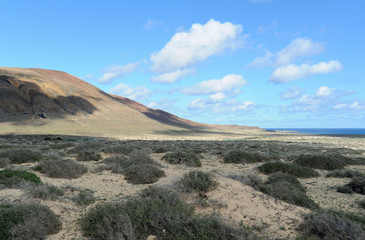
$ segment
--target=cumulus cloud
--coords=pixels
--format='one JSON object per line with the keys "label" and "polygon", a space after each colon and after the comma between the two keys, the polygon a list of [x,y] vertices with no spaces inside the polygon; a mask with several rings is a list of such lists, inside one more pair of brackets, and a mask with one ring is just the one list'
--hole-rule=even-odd
{"label": "cumulus cloud", "polygon": [[151,80],[154,82],[165,83],[171,83],[175,82],[180,79],[189,74],[193,74],[191,73],[195,72],[194,69],[187,68],[187,69],[179,70],[172,72],[165,73],[157,76],[152,76]]}
{"label": "cumulus cloud", "polygon": [[327,97],[331,95],[333,92],[334,94],[335,88],[332,88],[332,89],[328,87],[324,86],[323,86],[321,87],[320,87],[316,90],[315,95],[318,97]]}
{"label": "cumulus cloud", "polygon": [[116,86],[110,89],[109,92],[109,93],[129,98],[135,100],[143,99],[148,97],[150,93],[150,90],[145,87],[141,86],[133,88],[126,84],[122,83],[121,83]]}
{"label": "cumulus cloud", "polygon": [[239,102],[235,99],[231,100],[223,100],[227,97],[225,96],[220,99],[216,99],[215,97],[220,95],[214,94],[216,95],[212,95],[207,98],[198,98],[190,102],[189,106],[188,104],[188,109],[192,111],[204,111],[208,113],[213,112],[217,113],[218,112],[222,113],[245,112],[253,110],[257,105],[254,102],[250,101],[245,101]]}
{"label": "cumulus cloud", "polygon": [[283,66],[276,69],[271,76],[270,81],[277,83],[283,83],[288,82],[299,79],[309,77],[313,75],[320,74],[324,74],[341,71],[343,68],[342,64],[336,60],[326,62],[322,62],[313,65],[303,64],[299,66],[292,64]]}
{"label": "cumulus cloud", "polygon": [[265,50],[265,57],[258,57],[253,60],[249,65],[249,66],[253,67],[257,67],[276,66],[276,67],[289,64],[300,58],[308,57],[316,55],[324,52],[325,48],[325,44],[320,42],[315,42],[309,38],[297,38],[292,40],[290,44],[278,52],[276,53],[271,53],[267,50]]}
{"label": "cumulus cloud", "polygon": [[104,72],[103,76],[98,79],[98,82],[103,84],[107,83],[111,83],[114,79],[124,77],[128,74],[134,71],[140,64],[146,62],[144,61],[138,61],[140,62],[130,63],[129,63],[125,65],[112,66],[107,68]]}
{"label": "cumulus cloud", "polygon": [[217,94],[213,94],[209,96],[209,99],[213,100],[211,101],[219,102],[226,98],[226,95],[223,93],[215,93]]}
{"label": "cumulus cloud", "polygon": [[151,54],[151,62],[153,63],[151,70],[156,73],[161,73],[161,74],[179,71],[183,71],[187,68],[191,68],[194,64],[205,61],[209,57],[225,52],[227,50],[232,50],[241,47],[244,42],[245,36],[241,36],[242,30],[242,26],[227,22],[222,23],[211,18],[206,24],[193,24],[190,30],[176,33],[164,47],[159,52]]}
{"label": "cumulus cloud", "polygon": [[247,84],[247,81],[240,75],[232,74],[228,74],[230,75],[227,75],[221,79],[213,79],[206,81],[201,82],[189,88],[184,89],[183,88],[182,93],[189,95],[206,95],[220,92],[224,92],[229,91]]}
{"label": "cumulus cloud", "polygon": [[293,87],[285,91],[280,93],[280,95],[281,99],[288,100],[294,99],[299,97],[303,91],[304,90],[302,90],[296,86],[293,86]]}

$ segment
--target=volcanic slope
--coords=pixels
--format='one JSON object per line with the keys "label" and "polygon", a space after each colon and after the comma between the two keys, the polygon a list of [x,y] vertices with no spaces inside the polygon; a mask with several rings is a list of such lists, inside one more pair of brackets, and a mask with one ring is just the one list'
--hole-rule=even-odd
{"label": "volcanic slope", "polygon": [[139,103],[127,98],[108,94],[88,83],[64,72],[51,70],[30,68],[16,68],[0,67],[0,134],[12,133],[21,134],[58,134],[113,137],[122,138],[153,138],[157,136],[173,137],[190,136],[201,137],[232,136],[261,131],[257,128],[238,126],[223,126],[202,124],[181,118],[161,110],[149,108]]}

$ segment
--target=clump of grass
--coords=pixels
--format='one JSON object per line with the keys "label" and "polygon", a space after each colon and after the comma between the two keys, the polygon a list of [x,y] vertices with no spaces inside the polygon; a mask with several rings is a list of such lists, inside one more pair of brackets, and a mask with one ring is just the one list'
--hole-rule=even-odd
{"label": "clump of grass", "polygon": [[365,233],[361,226],[358,224],[345,218],[326,212],[320,213],[315,213],[308,216],[305,220],[301,227],[304,237],[311,238],[316,237],[320,239],[326,239],[330,240],[335,239],[365,239]]}
{"label": "clump of grass", "polygon": [[304,167],[296,164],[280,162],[276,161],[277,162],[267,162],[258,167],[259,171],[266,174],[270,174],[278,172],[286,173],[292,175],[296,177],[305,178],[316,177],[320,176],[318,172],[309,167]]}
{"label": "clump of grass", "polygon": [[203,194],[211,190],[214,190],[218,185],[218,183],[214,178],[212,174],[203,172],[201,171],[191,171],[183,176],[181,180],[178,183],[182,190],[188,192],[195,192],[201,194]]}
{"label": "clump of grass", "polygon": [[34,170],[38,171],[42,173],[51,178],[64,178],[69,179],[74,178],[78,178],[80,177],[87,172],[87,168],[81,164],[78,163],[72,160],[66,159],[57,159],[55,160],[48,160],[41,162],[34,167]]}
{"label": "clump of grass", "polygon": [[44,157],[39,152],[33,151],[29,149],[10,149],[12,150],[7,150],[0,152],[0,158],[8,158],[12,164],[16,164],[27,163],[35,162],[40,160]]}
{"label": "clump of grass", "polygon": [[64,191],[61,189],[55,186],[47,184],[42,184],[33,186],[28,189],[29,194],[30,194],[32,197],[37,198],[44,200],[55,200],[64,195]]}
{"label": "clump of grass", "polygon": [[335,170],[327,174],[326,177],[343,178],[352,178],[356,176],[357,177],[363,176],[363,174],[357,171],[348,169],[341,169],[339,170]]}
{"label": "clump of grass", "polygon": [[165,172],[157,167],[153,165],[145,164],[141,165],[133,165],[125,169],[123,174],[125,175],[125,179],[129,182],[133,184],[148,184],[157,182],[160,178],[165,176]]}
{"label": "clump of grass", "polygon": [[193,167],[201,167],[202,165],[201,161],[199,160],[199,156],[198,154],[191,151],[174,151],[176,152],[169,153],[165,155],[165,156],[161,158],[171,164],[185,164],[186,166]]}
{"label": "clump of grass", "polygon": [[211,216],[198,216],[194,215],[193,208],[180,200],[180,196],[174,192],[164,189],[154,187],[144,190],[139,196],[130,198],[126,201],[105,203],[100,204],[91,209],[81,218],[80,223],[84,235],[93,239],[145,239],[150,235],[155,235],[159,239],[239,239],[255,239],[252,235],[243,229],[234,229],[226,225],[220,220]]}
{"label": "clump of grass", "polygon": [[24,170],[16,170],[6,169],[1,171],[0,172],[0,185],[4,185],[7,187],[11,187],[18,186],[22,181],[26,181],[31,182],[37,184],[41,183],[41,182],[40,178],[36,175],[30,172],[28,172]]}
{"label": "clump of grass", "polygon": [[35,203],[31,204],[19,204],[11,206],[17,211],[21,214],[21,220],[17,224],[13,224],[10,228],[7,228],[8,232],[10,232],[10,239],[45,239],[47,235],[54,234],[60,231],[62,226],[61,222],[58,218],[48,207]]}
{"label": "clump of grass", "polygon": [[331,170],[340,169],[344,168],[347,164],[342,160],[341,161],[341,157],[334,155],[300,155],[294,162],[300,165],[317,169],[326,170]]}
{"label": "clump of grass", "polygon": [[266,157],[261,155],[257,153],[252,153],[244,151],[236,150],[232,150],[234,151],[229,151],[223,158],[224,163],[238,163],[242,164],[249,163],[253,163],[265,161],[268,159]]}
{"label": "clump of grass", "polygon": [[80,151],[77,153],[76,160],[81,161],[98,161],[102,158],[101,154],[98,153],[94,151],[88,150],[84,150],[86,151]]}
{"label": "clump of grass", "polygon": [[75,196],[72,199],[75,203],[81,206],[86,206],[94,203],[95,201],[95,197],[93,196],[93,192],[89,190],[82,190]]}
{"label": "clump of grass", "polygon": [[264,193],[289,203],[308,208],[313,209],[317,209],[318,205],[306,195],[306,191],[304,186],[299,182],[297,178],[291,175],[284,173],[273,173],[262,185],[258,182],[256,187]]}

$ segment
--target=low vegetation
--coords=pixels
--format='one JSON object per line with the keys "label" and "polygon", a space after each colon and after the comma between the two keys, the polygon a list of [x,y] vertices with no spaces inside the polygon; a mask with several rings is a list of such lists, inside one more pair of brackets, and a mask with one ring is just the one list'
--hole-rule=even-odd
{"label": "low vegetation", "polygon": [[166,154],[162,159],[171,164],[183,164],[190,167],[201,167],[202,165],[201,161],[200,160],[200,156],[196,153],[192,151],[181,150]]}
{"label": "low vegetation", "polygon": [[343,161],[341,156],[335,155],[300,155],[295,161],[295,163],[307,167],[324,170],[331,170],[340,169],[344,168],[347,164]]}
{"label": "low vegetation", "polygon": [[47,235],[54,234],[60,230],[62,225],[58,218],[48,207],[35,203],[31,204],[0,205],[0,239],[45,239]]}
{"label": "low vegetation", "polygon": [[3,185],[7,187],[15,187],[22,183],[22,181],[26,181],[31,182],[37,184],[41,183],[41,182],[40,178],[36,175],[30,172],[23,170],[18,170],[7,169],[0,171],[0,185]]}
{"label": "low vegetation", "polygon": [[15,164],[29,163],[38,161],[42,159],[44,157],[39,152],[33,151],[29,149],[9,149],[11,150],[7,150],[0,152],[0,158],[5,158],[9,159],[10,163]]}
{"label": "low vegetation", "polygon": [[55,160],[49,160],[43,161],[38,164],[34,167],[34,170],[38,171],[44,174],[48,177],[53,178],[65,178],[67,179],[78,178],[80,177],[87,172],[87,168],[83,165],[73,160],[67,159],[57,159]]}
{"label": "low vegetation", "polygon": [[98,153],[94,151],[90,150],[86,150],[84,151],[80,151],[77,153],[76,160],[81,161],[98,161],[103,158],[102,157],[101,154]]}
{"label": "low vegetation", "polygon": [[267,157],[261,155],[257,153],[252,153],[244,151],[238,150],[232,150],[234,151],[230,151],[226,154],[225,155],[223,159],[224,163],[239,163],[243,164],[248,163],[254,163],[266,161],[268,160]]}
{"label": "low vegetation", "polygon": [[270,174],[278,172],[286,173],[296,177],[303,178],[318,177],[319,173],[311,168],[309,167],[304,167],[300,165],[292,163],[288,163],[276,161],[277,162],[267,162],[258,167],[259,171],[265,174]]}
{"label": "low vegetation", "polygon": [[200,171],[191,171],[183,176],[181,180],[178,183],[182,190],[186,192],[195,192],[201,194],[203,194],[211,190],[213,190],[218,186],[218,182],[216,181],[211,173],[207,173]]}
{"label": "low vegetation", "polygon": [[338,192],[350,194],[356,193],[365,195],[365,176],[363,175],[359,176],[354,176],[351,181],[351,182],[343,186],[339,186],[337,189]]}
{"label": "low vegetation", "polygon": [[55,200],[64,195],[64,191],[61,189],[55,186],[48,184],[41,184],[33,186],[35,185],[29,186],[31,187],[27,189],[28,192],[32,197],[44,200]]}
{"label": "low vegetation", "polygon": [[78,205],[82,206],[86,206],[94,203],[96,200],[94,196],[92,191],[88,190],[81,190],[83,191],[79,191],[79,192],[76,196],[72,197],[72,201],[73,201]]}
{"label": "low vegetation", "polygon": [[343,178],[347,178],[360,177],[365,175],[361,173],[360,172],[348,169],[342,169],[338,170],[335,170],[327,174],[326,177]]}
{"label": "low vegetation", "polygon": [[125,169],[123,173],[125,175],[125,179],[129,182],[133,184],[148,184],[157,182],[160,178],[165,176],[165,172],[158,167],[154,165],[146,164],[142,164],[144,165],[133,165]]}
{"label": "low vegetation", "polygon": [[120,202],[108,202],[100,204],[90,210],[81,218],[80,223],[84,235],[93,239],[146,239],[149,235],[153,235],[160,239],[222,239],[255,239],[254,236],[242,228],[236,229],[232,227],[228,227],[223,221],[212,216],[195,216],[192,207],[183,202],[177,194],[168,190],[154,187],[144,190],[139,196],[131,198],[126,201]]}

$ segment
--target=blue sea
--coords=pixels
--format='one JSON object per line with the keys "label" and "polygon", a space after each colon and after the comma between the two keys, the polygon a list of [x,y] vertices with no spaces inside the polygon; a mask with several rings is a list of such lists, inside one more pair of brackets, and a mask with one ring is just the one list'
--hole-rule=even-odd
{"label": "blue sea", "polygon": [[346,134],[355,135],[353,134],[365,135],[365,128],[264,128],[267,130],[274,130],[284,132],[294,132],[298,133],[315,134]]}

